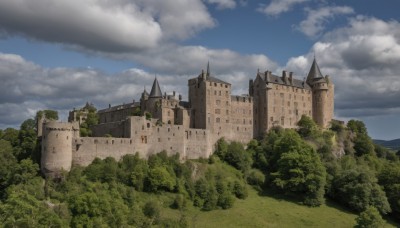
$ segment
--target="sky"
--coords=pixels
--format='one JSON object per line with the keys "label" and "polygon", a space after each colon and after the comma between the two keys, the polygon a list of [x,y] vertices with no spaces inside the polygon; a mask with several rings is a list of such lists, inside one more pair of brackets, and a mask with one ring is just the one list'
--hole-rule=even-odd
{"label": "sky", "polygon": [[400,13],[400,0],[338,0],[334,1],[320,0],[98,0],[0,0],[0,129],[11,127],[17,128],[26,119],[33,118],[38,110],[49,109],[58,110],[62,121],[66,119],[70,109],[83,107],[86,102],[91,102],[99,109],[114,105],[138,101],[144,88],[150,89],[156,75],[163,92],[177,91],[187,100],[187,80],[196,76],[210,63],[211,73],[221,79],[231,83],[233,87],[232,94],[246,94],[248,90],[248,81],[255,78],[256,72],[269,70],[280,76],[283,70],[292,71],[297,79],[303,79],[307,74],[315,57],[323,74],[330,76],[335,85],[335,118],[342,120],[358,119],[365,123],[372,138],[389,140],[400,137]]}

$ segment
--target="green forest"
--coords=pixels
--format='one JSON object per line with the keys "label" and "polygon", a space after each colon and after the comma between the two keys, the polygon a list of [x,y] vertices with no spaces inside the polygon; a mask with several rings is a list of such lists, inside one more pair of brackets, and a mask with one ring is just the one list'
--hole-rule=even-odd
{"label": "green forest", "polygon": [[[330,129],[322,130],[309,117],[303,116],[298,124],[298,129],[273,128],[261,139],[252,141],[245,145],[220,139],[215,146],[215,153],[207,159],[180,161],[179,155],[169,156],[163,151],[144,160],[137,155],[126,155],[118,162],[114,158],[96,159],[88,167],[77,167],[55,179],[46,179],[40,172],[40,143],[36,136],[36,121],[32,119],[25,120],[18,129],[8,128],[0,131],[0,218],[2,227],[233,227],[343,227],[395,227],[400,225],[400,151],[393,151],[373,143],[363,122],[351,119],[346,126],[334,121]],[[58,119],[57,112],[47,110],[38,113],[38,116],[45,114],[47,118]]]}

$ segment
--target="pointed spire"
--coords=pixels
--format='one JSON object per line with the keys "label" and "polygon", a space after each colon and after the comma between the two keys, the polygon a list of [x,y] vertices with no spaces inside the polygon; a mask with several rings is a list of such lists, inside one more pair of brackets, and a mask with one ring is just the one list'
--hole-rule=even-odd
{"label": "pointed spire", "polygon": [[162,97],[162,93],[156,76],[155,79],[153,83],[152,88],[150,93],[149,98],[160,98]]}
{"label": "pointed spire", "polygon": [[208,60],[207,66],[207,70],[206,75],[209,76],[210,76],[210,69],[209,62]]}
{"label": "pointed spire", "polygon": [[316,61],[315,56],[312,65],[308,74],[306,82],[309,84],[313,84],[312,83],[315,79],[324,78]]}

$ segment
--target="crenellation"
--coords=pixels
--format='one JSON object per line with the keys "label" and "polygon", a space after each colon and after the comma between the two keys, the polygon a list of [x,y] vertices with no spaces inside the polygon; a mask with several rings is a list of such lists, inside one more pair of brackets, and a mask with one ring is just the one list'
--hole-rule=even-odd
{"label": "crenellation", "polygon": [[92,106],[87,103],[83,109],[70,111],[69,123],[49,121],[42,119],[38,120],[38,136],[42,136],[42,172],[48,176],[54,176],[63,170],[69,171],[72,165],[78,165],[85,166],[91,163],[96,157],[101,158],[112,157],[118,160],[124,155],[138,153],[140,157],[144,158],[164,150],[170,155],[178,153],[182,160],[209,157],[213,152],[215,143],[222,137],[229,141],[236,141],[246,144],[252,139],[261,137],[274,126],[281,126],[285,128],[295,128],[302,115],[311,116],[320,127],[327,128],[333,118],[334,102],[334,85],[329,76],[322,76],[315,59],[306,80],[295,79],[293,72],[282,71],[282,75],[278,76],[269,71],[262,72],[258,71],[255,79],[249,80],[249,95],[231,95],[231,84],[212,76],[208,67],[206,72],[202,71],[197,77],[188,80],[189,96],[188,101],[182,101],[182,97],[174,91],[171,96],[161,91],[157,78],[155,79],[150,93],[144,89],[139,102],[134,102],[110,107],[98,111],[99,124],[91,126],[92,137],[79,137],[79,126],[86,118]]}

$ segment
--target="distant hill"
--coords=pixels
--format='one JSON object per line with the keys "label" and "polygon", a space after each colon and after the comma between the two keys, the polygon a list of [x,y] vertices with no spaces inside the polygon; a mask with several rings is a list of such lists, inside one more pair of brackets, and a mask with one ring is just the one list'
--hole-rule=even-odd
{"label": "distant hill", "polygon": [[400,139],[388,140],[379,140],[375,139],[372,141],[377,144],[388,148],[391,149],[395,150],[399,150],[400,148]]}

